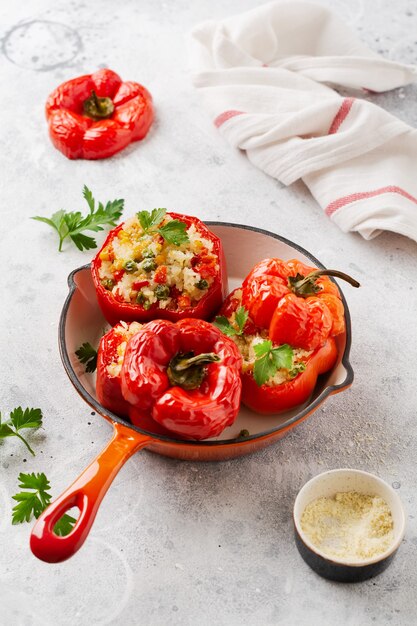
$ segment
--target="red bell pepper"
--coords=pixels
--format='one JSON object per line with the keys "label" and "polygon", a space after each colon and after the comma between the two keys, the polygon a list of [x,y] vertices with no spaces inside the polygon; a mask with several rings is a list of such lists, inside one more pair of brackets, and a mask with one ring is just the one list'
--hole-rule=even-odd
{"label": "red bell pepper", "polygon": [[155,320],[148,323],[128,342],[121,373],[122,393],[126,401],[141,412],[146,413],[165,428],[182,438],[199,440],[217,436],[236,419],[239,409],[241,390],[240,370],[241,358],[235,343],[214,326],[203,320],[184,319],[174,323],[164,320]]}
{"label": "red bell pepper", "polygon": [[327,276],[334,276],[344,279],[357,288],[360,284],[348,275],[338,271],[313,268],[305,265],[297,260],[284,261],[273,258],[264,260],[255,266],[245,279],[242,286],[242,303],[255,325],[268,329],[269,338],[276,344],[287,343],[294,347],[298,347],[308,350],[314,350],[323,345],[329,336],[334,336],[343,332],[345,327],[343,306],[337,286]]}
{"label": "red bell pepper", "polygon": [[[175,220],[185,223],[187,229],[193,225],[202,238],[212,242],[213,246],[212,252],[217,262],[215,266],[206,259],[200,259],[197,254],[192,260],[196,273],[202,268],[209,268],[212,273],[207,291],[198,301],[193,304],[188,296],[182,294],[174,287],[170,287],[171,304],[166,308],[161,308],[158,301],[149,306],[144,305],[137,301],[127,302],[114,294],[112,289],[107,288],[100,276],[100,269],[103,263],[103,256],[107,256],[107,251],[112,249],[112,244],[123,228],[124,223],[110,231],[101,249],[92,261],[91,269],[99,305],[107,321],[113,325],[120,320],[145,322],[158,318],[167,319],[174,322],[183,318],[194,318],[209,319],[220,307],[227,291],[227,284],[226,263],[222,244],[219,238],[211,232],[203,222],[195,217],[173,213],[166,214]],[[157,286],[167,277],[167,267],[163,264],[156,269],[153,281]],[[120,270],[114,273],[114,278],[118,280],[123,277],[125,270]]]}
{"label": "red bell pepper", "polygon": [[154,113],[151,95],[146,88],[135,82],[124,82],[114,71],[107,69],[102,69],[92,74],[81,76],[63,83],[52,92],[46,101],[46,116],[48,123],[50,137],[54,146],[70,159],[103,159],[111,156],[133,142],[144,138],[149,130],[154,118]]}

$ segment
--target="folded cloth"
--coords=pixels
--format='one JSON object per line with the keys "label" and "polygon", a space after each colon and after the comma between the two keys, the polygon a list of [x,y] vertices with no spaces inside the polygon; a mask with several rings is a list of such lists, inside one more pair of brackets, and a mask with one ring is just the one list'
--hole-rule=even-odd
{"label": "folded cloth", "polygon": [[232,145],[246,151],[248,158],[259,168],[287,185],[301,178],[328,216],[344,231],[357,231],[366,239],[371,239],[384,230],[390,230],[417,240],[417,131],[376,105],[356,97],[342,97],[330,85],[354,90],[358,93],[381,92],[417,81],[417,67],[385,60],[362,44],[343,22],[323,6],[293,1],[289,3],[270,3],[243,14],[219,22],[209,21],[198,26],[192,31],[191,55],[194,65],[193,82],[202,94],[219,130]]}

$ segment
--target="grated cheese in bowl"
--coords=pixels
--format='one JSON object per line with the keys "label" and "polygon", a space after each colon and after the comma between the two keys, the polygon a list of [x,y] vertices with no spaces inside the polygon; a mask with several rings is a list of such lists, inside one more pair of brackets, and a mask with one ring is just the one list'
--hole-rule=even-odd
{"label": "grated cheese in bowl", "polygon": [[333,497],[321,497],[314,500],[306,506],[300,520],[302,530],[313,545],[324,555],[342,562],[363,561],[384,553],[393,543],[394,537],[392,513],[385,500],[378,496],[373,496],[353,491],[336,493]]}

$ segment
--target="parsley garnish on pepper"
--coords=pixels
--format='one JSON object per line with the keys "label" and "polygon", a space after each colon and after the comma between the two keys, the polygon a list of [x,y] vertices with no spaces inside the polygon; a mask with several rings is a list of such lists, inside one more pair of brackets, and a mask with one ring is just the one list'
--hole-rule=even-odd
{"label": "parsley garnish on pepper", "polygon": [[1,412],[0,415],[0,439],[3,438],[14,436],[18,437],[26,446],[33,456],[35,453],[27,441],[20,433],[20,429],[31,428],[39,428],[42,424],[42,411],[38,408],[29,408],[23,409],[20,406],[11,411],[9,419],[2,423],[1,418]]}
{"label": "parsley garnish on pepper", "polygon": [[161,223],[164,218],[166,214],[166,209],[162,208],[154,208],[151,213],[147,211],[141,211],[137,213],[137,216],[142,228],[144,233],[148,233],[151,229],[155,228]]}
{"label": "parsley garnish on pepper", "polygon": [[84,342],[80,347],[75,353],[81,363],[86,365],[85,369],[87,373],[91,373],[95,371],[97,366],[97,352],[89,342]]}
{"label": "parsley garnish on pepper", "polygon": [[[256,358],[254,365],[253,372],[254,379],[258,386],[261,386],[274,376],[279,369],[287,369],[290,379],[294,378],[300,373],[304,371],[306,367],[302,362],[294,364],[294,353],[292,348],[288,343],[274,348],[271,340],[265,340],[262,342],[254,345],[254,350]],[[245,326],[249,315],[244,306],[237,308],[232,325],[226,316],[217,316],[213,323],[216,326],[226,335],[230,337],[243,335]]]}
{"label": "parsley garnish on pepper", "polygon": [[84,231],[91,231],[96,232],[104,230],[103,226],[116,226],[117,220],[121,217],[124,207],[124,199],[118,199],[107,202],[105,206],[99,201],[97,208],[91,191],[85,185],[83,191],[83,195],[89,207],[89,213],[84,217],[80,211],[72,212],[67,212],[64,210],[57,211],[49,218],[35,215],[32,219],[45,223],[52,227],[58,233],[59,239],[59,245],[58,250],[62,252],[62,247],[64,240],[69,236],[78,249],[82,251],[96,248],[97,244],[94,238],[83,234]]}
{"label": "parsley garnish on pepper", "polygon": [[164,238],[166,242],[178,246],[184,243],[189,243],[189,238],[187,232],[187,225],[179,220],[175,219],[168,222],[159,228],[157,228],[165,218],[166,213],[166,209],[162,208],[154,208],[151,213],[147,211],[141,211],[136,214],[143,230],[144,234],[155,232],[159,233]]}
{"label": "parsley garnish on pepper", "polygon": [[[52,495],[49,493],[50,487],[50,483],[44,473],[34,473],[28,474],[20,473],[18,478],[19,482],[18,487],[27,491],[22,491],[11,497],[18,503],[13,507],[12,524],[17,524],[30,521],[34,517],[37,519],[50,503]],[[54,533],[59,536],[64,536],[70,533],[76,521],[76,519],[65,513],[54,526]]]}
{"label": "parsley garnish on pepper", "polygon": [[248,318],[248,311],[242,306],[237,309],[235,316],[235,326],[231,325],[229,321],[226,316],[218,316],[215,318],[214,325],[218,327],[225,335],[229,336],[242,335],[244,331],[244,327]]}
{"label": "parsley garnish on pepper", "polygon": [[256,357],[253,371],[254,379],[258,386],[261,386],[274,376],[279,369],[284,369],[291,370],[293,366],[293,359],[294,355],[293,350],[287,343],[273,349],[271,340],[266,340],[261,343],[254,345],[254,350]]}

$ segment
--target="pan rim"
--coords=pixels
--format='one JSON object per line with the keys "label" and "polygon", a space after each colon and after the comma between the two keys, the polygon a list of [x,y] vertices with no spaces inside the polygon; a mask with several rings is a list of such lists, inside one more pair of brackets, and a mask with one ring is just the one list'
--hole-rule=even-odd
{"label": "pan rim", "polygon": [[[313,402],[304,407],[301,411],[276,427],[241,439],[237,438],[223,440],[199,441],[172,438],[141,429],[103,407],[82,385],[72,366],[66,345],[65,336],[66,321],[70,303],[77,288],[74,278],[76,274],[91,267],[91,262],[73,270],[67,277],[69,292],[66,298],[60,315],[58,335],[59,351],[64,368],[71,382],[81,397],[97,412],[104,418],[129,428],[143,435],[150,437],[156,442],[163,444],[185,444],[196,448],[201,447],[212,447],[237,445],[266,438],[285,430],[301,421],[331,395],[351,385],[354,377],[353,370],[349,359],[351,346],[351,319],[349,309],[343,292],[338,285],[345,311],[346,327],[346,343],[341,362],[345,369],[346,375],[344,381],[338,384],[326,386]],[[223,226],[251,231],[271,237],[291,247],[300,252],[312,261],[317,267],[324,269],[325,267],[318,259],[301,246],[284,237],[261,228],[229,222],[204,220],[205,224],[209,226]]]}

